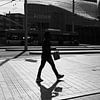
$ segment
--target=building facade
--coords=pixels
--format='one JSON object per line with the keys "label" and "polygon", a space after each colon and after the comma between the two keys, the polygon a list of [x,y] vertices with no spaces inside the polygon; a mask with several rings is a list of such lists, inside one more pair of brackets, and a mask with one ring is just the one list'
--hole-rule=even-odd
{"label": "building facade", "polygon": [[[63,34],[63,33],[67,35],[67,33],[73,32],[72,31],[72,25],[74,22],[74,31],[78,33],[79,33],[79,42],[82,43],[96,44],[100,44],[100,41],[98,37],[100,37],[99,33],[100,31],[100,21],[95,19],[91,19],[81,16],[77,15],[79,14],[74,14],[73,16],[73,13],[67,10],[60,7],[54,6],[54,5],[38,4],[28,4],[28,28],[31,29],[29,28],[34,28],[38,30],[42,30],[40,31],[47,29],[45,28],[57,29],[61,30],[61,34]],[[41,36],[42,32],[41,34],[41,31],[39,36]]]}
{"label": "building facade", "polygon": [[[22,34],[24,34],[24,32],[22,32],[24,30],[24,15],[23,14],[19,14],[19,13],[10,13],[5,15],[0,15],[0,45],[6,45],[8,40],[7,40],[8,38],[7,37],[8,37],[10,31],[12,35],[10,35],[10,38],[15,36],[11,36],[14,35],[16,33],[17,36],[17,33],[16,32],[14,32],[14,30],[22,30],[22,31],[19,31],[19,34],[20,34],[20,32],[22,32]],[[12,33],[12,31],[15,33]],[[11,42],[14,43],[14,41]],[[8,31],[8,30],[10,30]],[[11,31],[11,30],[13,30]],[[17,32],[18,32],[18,31]]]}
{"label": "building facade", "polygon": [[[61,1],[61,0],[54,1],[50,0],[51,1],[40,0],[39,2],[37,1],[38,2],[33,1],[33,3],[28,3],[27,8],[28,12],[27,10],[28,30],[28,37],[31,37],[31,44],[34,45],[40,45],[43,38],[44,31],[47,29],[49,29],[53,35],[52,37],[52,41],[55,42],[59,41],[60,42],[62,46],[63,44],[61,42],[63,39],[66,46],[68,41],[71,40],[72,43],[73,41],[73,36],[75,36],[74,41],[75,39],[74,43],[78,38],[79,43],[85,44],[83,43],[94,44],[100,44],[100,24],[99,17],[98,19],[99,14],[98,12],[100,11],[99,9],[100,3],[98,3],[98,7],[96,2],[95,4],[95,0],[91,3],[89,0],[82,0],[80,3],[80,0],[77,0],[75,3],[75,12],[73,15],[72,8],[72,4],[71,0],[67,1],[69,0],[64,1],[64,0]],[[24,16],[25,15],[16,13],[12,14],[10,13],[5,15],[4,18],[4,23],[3,25],[4,29],[10,29],[21,30],[19,29],[23,30],[19,32],[22,32],[24,38],[24,34]],[[72,32],[73,30],[73,24],[74,26],[74,32]],[[14,30],[12,32],[16,33]],[[77,32],[78,34],[78,35],[76,34]],[[63,36],[63,37],[60,36],[64,35]],[[86,2],[87,1],[89,2]]]}
{"label": "building facade", "polygon": [[5,24],[5,22],[4,15],[0,15],[0,45],[2,45],[6,43],[5,40],[6,42],[5,35],[5,31],[4,33],[5,27],[6,22]]}
{"label": "building facade", "polygon": [[6,21],[6,29],[23,29],[24,27],[24,15],[19,13],[8,13],[8,15],[7,13],[5,17]]}

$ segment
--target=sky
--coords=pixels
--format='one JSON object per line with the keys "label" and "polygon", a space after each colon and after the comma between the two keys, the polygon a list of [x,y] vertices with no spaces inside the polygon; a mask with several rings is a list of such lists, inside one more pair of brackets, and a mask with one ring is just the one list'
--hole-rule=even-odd
{"label": "sky", "polygon": [[12,13],[24,13],[24,2],[21,0],[20,1],[18,0],[11,2],[10,1],[12,0],[0,0],[0,14],[6,15],[4,14],[9,13],[9,11]]}

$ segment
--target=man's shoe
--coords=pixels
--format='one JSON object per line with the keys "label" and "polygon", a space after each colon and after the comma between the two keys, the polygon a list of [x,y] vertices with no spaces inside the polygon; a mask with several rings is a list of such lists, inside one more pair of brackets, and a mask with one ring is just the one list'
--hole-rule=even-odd
{"label": "man's shoe", "polygon": [[37,82],[41,82],[44,81],[40,78],[37,78],[36,81]]}
{"label": "man's shoe", "polygon": [[57,77],[58,81],[59,79],[64,77],[64,75],[58,75]]}

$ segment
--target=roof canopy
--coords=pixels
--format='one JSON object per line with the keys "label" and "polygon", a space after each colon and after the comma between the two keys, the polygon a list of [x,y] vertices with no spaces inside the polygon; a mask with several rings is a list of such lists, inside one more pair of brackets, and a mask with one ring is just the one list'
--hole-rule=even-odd
{"label": "roof canopy", "polygon": [[[98,15],[98,12],[97,3],[93,2],[91,2],[83,0],[75,0],[75,14],[80,15],[78,16],[82,16],[89,19],[94,20],[98,20],[98,17],[97,19]],[[28,3],[39,4],[46,5],[50,5],[58,7],[66,10],[72,12],[72,4],[73,6],[72,0],[35,0],[37,1],[33,0],[28,0]]]}

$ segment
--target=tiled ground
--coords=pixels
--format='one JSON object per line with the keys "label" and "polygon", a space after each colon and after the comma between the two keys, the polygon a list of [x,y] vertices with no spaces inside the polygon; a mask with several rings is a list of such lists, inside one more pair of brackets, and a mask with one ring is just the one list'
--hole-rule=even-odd
{"label": "tiled ground", "polygon": [[42,72],[42,77],[44,81],[40,84],[37,84],[35,80],[36,80],[36,77],[40,63],[40,59],[38,56],[37,58],[33,57],[31,58],[32,60],[31,61],[27,61],[23,58],[13,59],[9,60],[5,63],[0,66],[0,100],[57,100],[63,99],[80,100],[100,100],[100,57],[99,53],[98,55],[93,54],[95,55],[76,55],[72,56],[66,55],[61,56],[61,59],[56,61],[55,62],[58,72],[65,75],[63,79],[63,81],[56,81],[56,78],[49,64],[47,62]]}

